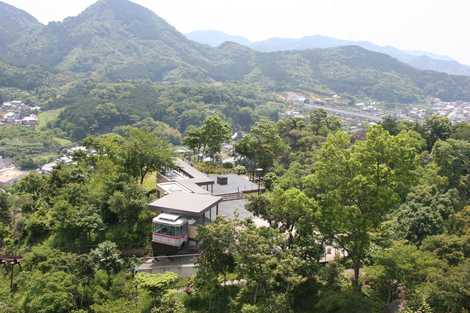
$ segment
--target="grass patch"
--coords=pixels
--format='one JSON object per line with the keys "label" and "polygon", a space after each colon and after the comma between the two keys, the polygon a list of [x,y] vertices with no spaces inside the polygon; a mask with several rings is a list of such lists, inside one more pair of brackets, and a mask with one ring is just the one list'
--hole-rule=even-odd
{"label": "grass patch", "polygon": [[54,142],[58,143],[57,144],[65,147],[70,146],[74,143],[73,142],[67,139],[59,137],[53,137]]}
{"label": "grass patch", "polygon": [[54,160],[59,156],[58,153],[50,152],[52,153],[46,153],[37,155],[32,157],[33,162],[40,165],[48,163]]}
{"label": "grass patch", "polygon": [[52,123],[56,121],[59,116],[61,112],[63,112],[65,108],[58,108],[60,109],[50,110],[39,113],[38,120],[38,125],[39,129],[46,129],[50,123]]}
{"label": "grass patch", "polygon": [[151,191],[155,190],[156,188],[157,181],[156,172],[152,172],[152,173],[147,174],[142,185],[145,190],[150,192]]}

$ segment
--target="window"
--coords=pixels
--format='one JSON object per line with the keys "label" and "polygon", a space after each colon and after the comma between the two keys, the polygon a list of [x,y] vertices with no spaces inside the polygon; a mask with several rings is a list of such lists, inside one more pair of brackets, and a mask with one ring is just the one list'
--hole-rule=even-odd
{"label": "window", "polygon": [[182,226],[173,226],[162,224],[154,224],[154,231],[155,233],[169,236],[179,236],[185,233]]}

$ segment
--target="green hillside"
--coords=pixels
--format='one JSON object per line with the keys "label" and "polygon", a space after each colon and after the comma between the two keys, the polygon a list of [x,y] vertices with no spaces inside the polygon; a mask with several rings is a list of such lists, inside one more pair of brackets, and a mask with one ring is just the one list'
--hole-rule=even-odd
{"label": "green hillside", "polygon": [[43,26],[35,18],[27,13],[12,6],[8,4],[4,3],[0,1],[0,53],[6,53],[6,47],[16,41],[20,37],[26,33],[34,31],[39,29]]}
{"label": "green hillside", "polygon": [[149,80],[154,82],[191,83],[229,82],[235,81],[259,85],[274,90],[308,90],[368,97],[389,102],[414,102],[428,96],[439,97],[445,100],[470,100],[470,77],[455,76],[429,71],[420,71],[389,56],[353,46],[335,48],[265,53],[255,51],[234,43],[227,43],[217,48],[213,48],[191,41],[151,11],[127,0],[100,0],[76,17],[70,17],[59,23],[55,22],[31,32],[24,32],[22,37],[8,45],[8,53],[0,54],[5,62],[20,67],[39,65],[71,80],[91,78],[96,81],[119,82],[133,80]]}

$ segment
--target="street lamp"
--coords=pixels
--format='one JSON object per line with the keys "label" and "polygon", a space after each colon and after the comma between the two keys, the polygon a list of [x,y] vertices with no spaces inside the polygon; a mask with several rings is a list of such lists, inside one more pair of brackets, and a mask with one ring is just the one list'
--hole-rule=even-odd
{"label": "street lamp", "polygon": [[260,194],[261,188],[261,182],[263,171],[264,171],[263,168],[258,168],[254,171],[256,172],[256,177],[258,181],[258,195]]}

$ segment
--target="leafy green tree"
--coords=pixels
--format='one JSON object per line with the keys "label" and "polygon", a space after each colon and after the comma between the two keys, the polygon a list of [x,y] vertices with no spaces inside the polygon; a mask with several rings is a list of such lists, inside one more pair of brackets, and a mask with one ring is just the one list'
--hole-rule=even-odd
{"label": "leafy green tree", "polygon": [[[161,274],[153,274],[141,272],[136,274],[135,278],[135,282],[139,288],[146,291],[150,293],[152,298],[152,306],[160,306],[162,299],[168,290],[174,288],[176,283],[178,280],[178,275],[174,273],[170,272],[166,272]],[[166,304],[170,304],[174,299],[167,299],[170,303]]]}
{"label": "leafy green tree", "polygon": [[440,193],[434,186],[420,185],[415,188],[412,192],[408,194],[406,202],[400,208],[396,213],[397,217],[396,230],[408,240],[416,244],[420,245],[423,240],[428,236],[436,235],[441,233],[445,230],[446,222],[451,214],[455,213],[460,207],[460,200],[456,190],[450,190],[445,193]]}
{"label": "leafy green tree", "polygon": [[61,271],[54,271],[46,273],[43,273],[35,271],[27,278],[27,287],[25,292],[22,306],[24,311],[28,313],[67,313],[76,307],[75,297],[78,293],[76,283],[73,276]]}
{"label": "leafy green tree", "polygon": [[173,166],[173,160],[174,154],[172,149],[167,142],[159,138],[156,134],[148,133],[143,130],[134,128],[129,128],[124,145],[122,148],[123,160],[123,167],[128,171],[131,176],[139,178],[140,184],[142,184],[147,174],[156,171],[160,171]]}
{"label": "leafy green tree", "polygon": [[201,128],[196,128],[192,126],[191,126],[187,129],[183,142],[188,148],[190,148],[197,157],[199,159],[201,153],[202,153],[204,146],[202,130]]}
{"label": "leafy green tree", "polygon": [[231,138],[232,130],[228,123],[224,119],[218,115],[212,115],[203,122],[202,128],[202,132],[205,144],[205,151],[213,160],[216,154],[220,153],[222,144],[227,141]]}
{"label": "leafy green tree", "polygon": [[385,117],[384,117],[381,123],[380,123],[384,129],[388,131],[391,135],[398,135],[400,131],[400,126],[397,118],[396,118],[392,116],[387,116]]}
{"label": "leafy green tree", "polygon": [[181,297],[180,293],[176,290],[171,290],[170,288],[163,296],[160,305],[152,309],[151,313],[185,313],[187,312]]}
{"label": "leafy green tree", "polygon": [[330,133],[340,130],[341,126],[341,122],[339,118],[335,116],[329,115],[324,109],[318,109],[311,112],[308,118],[309,124],[308,126],[315,136],[321,136],[326,137]]}
{"label": "leafy green tree", "polygon": [[400,242],[395,242],[392,247],[379,251],[373,257],[374,265],[367,268],[366,273],[370,286],[379,296],[384,303],[388,305],[393,301],[399,299],[400,293],[400,288],[406,288],[406,293],[410,299],[418,287],[426,282],[430,274],[440,270],[444,264],[434,255],[427,251],[422,251],[411,245]]}
{"label": "leafy green tree", "polygon": [[452,215],[449,219],[448,228],[448,232],[452,234],[462,235],[469,234],[470,234],[470,206],[466,206],[461,210]]}
{"label": "leafy green tree", "polygon": [[442,259],[446,261],[449,265],[454,266],[459,264],[463,262],[470,257],[470,238],[469,234],[463,235],[442,234],[440,235],[432,236],[425,239],[422,244],[422,249],[433,253]]}
{"label": "leafy green tree", "polygon": [[334,290],[326,290],[322,295],[322,296],[319,300],[315,305],[315,309],[319,312],[326,313],[348,313],[352,312],[371,313],[381,312],[381,307],[372,299],[362,294],[363,293],[352,292],[349,290],[342,290],[338,291]]}
{"label": "leafy green tree", "polygon": [[447,177],[450,187],[458,189],[463,199],[468,199],[470,196],[470,142],[452,139],[448,139],[447,141],[437,141],[432,152],[432,159],[436,162],[440,169],[440,175]]}
{"label": "leafy green tree", "polygon": [[442,271],[437,271],[429,278],[429,295],[428,299],[429,303],[435,310],[435,312],[458,313],[468,311],[470,310],[470,288],[468,283],[470,280],[470,261],[466,260],[465,262],[455,267],[451,267]]}
{"label": "leafy green tree", "polygon": [[122,130],[123,136],[115,134],[109,134],[98,137],[90,137],[85,140],[85,144],[90,148],[95,149],[101,158],[108,158],[121,167],[121,170],[138,180],[142,184],[147,174],[155,171],[159,171],[173,166],[173,161],[174,153],[168,142],[162,139],[156,134],[149,133],[142,129],[131,127],[127,127]]}
{"label": "leafy green tree", "polygon": [[[206,277],[200,279],[207,279],[206,276],[217,278],[221,274],[225,283],[227,279],[227,274],[233,270],[234,266],[234,259],[231,251],[234,247],[235,241],[235,229],[238,223],[219,218],[216,222],[201,228],[198,234],[198,239],[200,242],[201,255],[197,262],[202,270],[198,271],[198,276]],[[218,289],[218,281],[216,286],[212,286]]]}
{"label": "leafy green tree", "polygon": [[10,203],[9,199],[9,195],[5,192],[4,191],[0,191],[0,224],[9,224],[11,220]]}
{"label": "leafy green tree", "polygon": [[307,126],[305,120],[302,118],[285,118],[280,120],[277,124],[279,129],[279,134],[283,139],[294,151],[303,148],[301,144],[303,137],[307,136]]}
{"label": "leafy green tree", "polygon": [[385,219],[387,213],[398,206],[402,198],[416,181],[414,172],[418,166],[417,152],[419,148],[419,143],[414,136],[406,132],[393,137],[381,127],[377,126],[369,129],[366,140],[357,142],[351,146],[349,136],[342,132],[330,135],[318,153],[313,174],[307,177],[307,191],[309,195],[317,199],[321,210],[322,222],[320,226],[322,232],[348,253],[354,270],[354,286],[356,290],[360,290],[359,277],[360,269],[368,253],[370,245],[370,232],[377,228]]}
{"label": "leafy green tree", "polygon": [[120,256],[120,252],[117,247],[115,243],[108,241],[104,241],[98,245],[95,249],[91,251],[91,256],[97,268],[106,271],[109,275],[119,272],[123,265],[123,261]]}
{"label": "leafy green tree", "polygon": [[190,127],[183,142],[199,156],[200,153],[207,155],[214,159],[217,154],[220,153],[223,143],[231,139],[232,130],[228,123],[223,118],[216,114],[209,117],[204,121],[203,125],[199,128]]}
{"label": "leafy green tree", "polygon": [[101,304],[93,304],[91,307],[94,313],[134,313],[139,312],[136,310],[138,310],[132,302],[126,299],[119,299],[115,300],[109,300]]}
{"label": "leafy green tree", "polygon": [[423,127],[424,134],[424,138],[426,138],[428,150],[431,151],[435,143],[439,140],[446,140],[450,137],[452,129],[451,123],[448,118],[443,116],[437,115],[433,115],[425,120]]}
{"label": "leafy green tree", "polygon": [[251,298],[251,303],[256,303],[270,298],[273,294],[291,296],[296,287],[305,281],[305,277],[300,274],[300,270],[303,266],[304,261],[291,251],[282,249],[284,239],[280,234],[271,229],[261,229],[257,228],[252,225],[248,225],[237,233],[237,241],[235,257],[236,272],[247,281],[241,292]]}
{"label": "leafy green tree", "polygon": [[307,197],[303,192],[295,188],[291,188],[287,190],[283,190],[279,188],[275,188],[272,192],[266,193],[260,196],[263,199],[252,199],[252,203],[249,207],[255,214],[268,221],[273,228],[278,228],[281,232],[289,234],[289,242],[294,241],[296,237],[308,236],[312,234],[319,210],[316,201]]}
{"label": "leafy green tree", "polygon": [[459,140],[470,141],[470,123],[468,123],[462,122],[455,125],[454,126],[452,132],[451,138],[454,139]]}
{"label": "leafy green tree", "polygon": [[248,160],[250,170],[254,170],[256,168],[262,168],[266,171],[270,170],[273,166],[275,160],[282,156],[286,148],[279,134],[276,124],[272,122],[263,120],[259,122],[252,128],[251,132],[244,137],[236,144],[235,149],[236,152]]}
{"label": "leafy green tree", "polygon": [[87,251],[91,245],[95,242],[100,232],[104,226],[100,215],[96,211],[96,209],[88,207],[74,207],[65,202],[57,202],[53,207],[54,229],[56,232],[56,239],[60,245],[66,249],[73,249],[78,246],[78,251]]}

